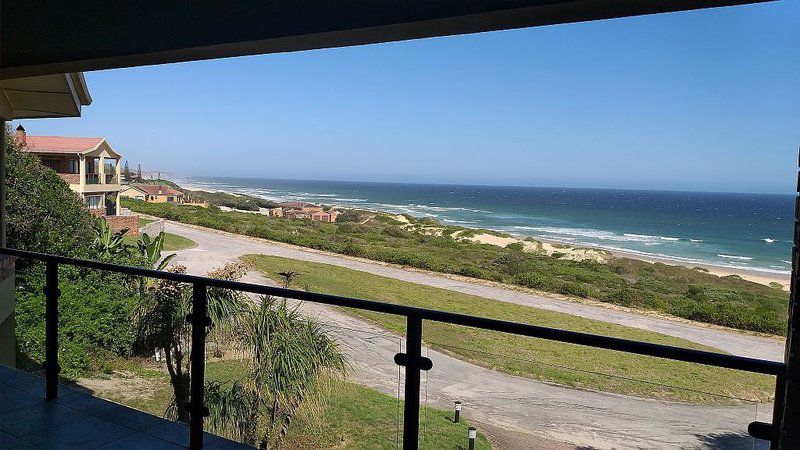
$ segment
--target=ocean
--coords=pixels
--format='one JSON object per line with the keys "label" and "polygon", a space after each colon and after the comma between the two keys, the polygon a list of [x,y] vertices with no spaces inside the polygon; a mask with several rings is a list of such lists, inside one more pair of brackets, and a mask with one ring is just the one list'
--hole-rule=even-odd
{"label": "ocean", "polygon": [[249,178],[183,177],[175,181],[187,188],[248,194],[278,201],[297,200],[436,218],[442,223],[500,231],[523,237],[527,236],[582,246],[590,246],[689,263],[695,263],[781,274],[790,273],[794,196],[788,195],[562,188],[451,185],[261,179]]}

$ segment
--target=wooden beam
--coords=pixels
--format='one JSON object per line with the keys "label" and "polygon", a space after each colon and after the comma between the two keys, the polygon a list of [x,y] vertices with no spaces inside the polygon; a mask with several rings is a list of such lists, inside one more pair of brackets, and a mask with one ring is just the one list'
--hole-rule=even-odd
{"label": "wooden beam", "polygon": [[235,1],[203,0],[74,1],[60,2],[37,0],[15,1],[0,1],[0,79],[55,73],[75,72],[245,55],[306,50],[517,28],[751,3],[771,0],[379,0],[239,0]]}

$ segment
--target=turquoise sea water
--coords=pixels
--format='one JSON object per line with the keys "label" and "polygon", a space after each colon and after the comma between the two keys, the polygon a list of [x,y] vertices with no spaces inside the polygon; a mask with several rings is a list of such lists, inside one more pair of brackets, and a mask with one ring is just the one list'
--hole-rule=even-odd
{"label": "turquoise sea water", "polygon": [[520,236],[529,236],[584,246],[592,246],[678,260],[776,273],[788,273],[791,267],[790,258],[794,196],[780,195],[558,188],[410,184],[227,178],[183,177],[178,183],[188,188],[244,193],[274,200],[298,200],[431,217],[443,223],[496,230]]}

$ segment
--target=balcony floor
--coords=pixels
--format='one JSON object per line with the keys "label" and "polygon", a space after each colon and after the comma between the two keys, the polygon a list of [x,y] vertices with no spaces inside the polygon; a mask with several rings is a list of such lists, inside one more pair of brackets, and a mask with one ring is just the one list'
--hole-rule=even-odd
{"label": "balcony floor", "polygon": [[[80,390],[61,385],[59,389],[59,400],[44,402],[44,379],[16,370],[0,366],[0,449],[96,449],[182,449],[188,447],[188,426],[177,423],[98,398]],[[251,447],[206,433],[204,443],[206,449],[250,449]]]}

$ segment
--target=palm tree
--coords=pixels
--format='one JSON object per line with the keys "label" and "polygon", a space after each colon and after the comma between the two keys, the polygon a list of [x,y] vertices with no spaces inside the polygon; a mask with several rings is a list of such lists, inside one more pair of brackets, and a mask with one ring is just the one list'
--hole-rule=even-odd
{"label": "palm tree", "polygon": [[[192,288],[188,284],[164,280],[159,280],[142,295],[136,309],[135,318],[136,341],[135,349],[143,354],[153,354],[155,350],[164,349],[165,361],[173,391],[173,403],[167,412],[168,416],[175,417],[178,421],[187,422],[189,417],[184,406],[189,399],[190,373],[190,342],[191,328],[185,318],[191,311]],[[246,310],[247,299],[242,293],[209,287],[207,296],[208,304],[208,313],[215,331],[224,334],[232,322]],[[208,273],[209,277],[238,280],[244,272],[236,263]],[[185,273],[185,266],[170,267],[169,271],[177,273]]]}
{"label": "palm tree", "polygon": [[284,280],[284,288],[289,289],[294,278],[301,275],[299,272],[289,271],[284,271],[282,272],[278,272],[278,275],[282,277]]}
{"label": "palm tree", "polygon": [[285,299],[277,301],[269,297],[262,297],[260,304],[249,309],[244,318],[240,335],[243,339],[241,343],[250,353],[249,372],[245,378],[229,383],[206,383],[206,400],[210,410],[210,422],[215,429],[230,433],[247,443],[263,449],[279,447],[289,430],[294,415],[302,405],[319,403],[327,381],[344,375],[347,365],[345,357],[335,342],[327,336],[323,327],[314,320],[301,317],[296,308],[288,308]]}

